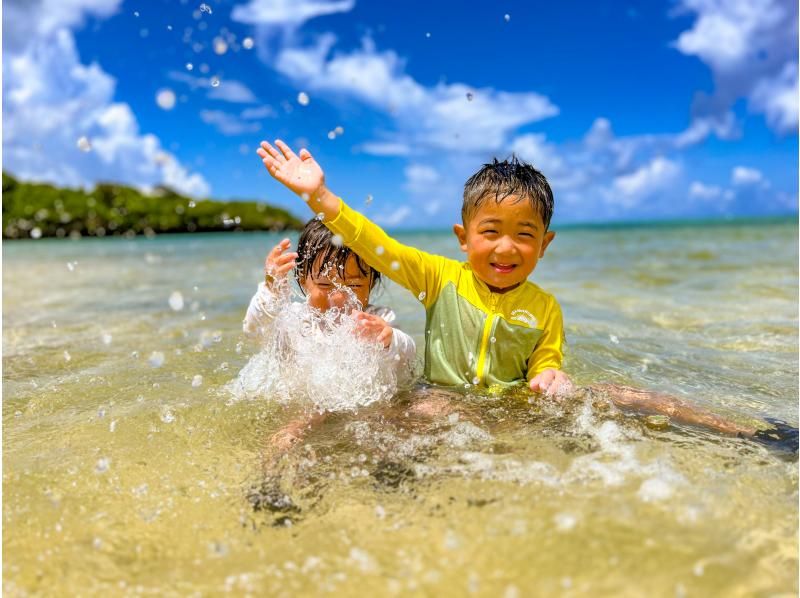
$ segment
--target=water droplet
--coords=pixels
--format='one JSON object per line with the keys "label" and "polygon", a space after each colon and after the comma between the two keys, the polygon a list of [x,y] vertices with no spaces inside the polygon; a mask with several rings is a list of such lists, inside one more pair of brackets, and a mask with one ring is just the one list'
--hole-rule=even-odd
{"label": "water droplet", "polygon": [[105,473],[109,469],[111,461],[110,458],[104,457],[98,460],[96,464],[95,471],[98,473]]}
{"label": "water droplet", "polygon": [[92,148],[90,140],[85,136],[81,136],[76,143],[78,149],[84,152],[89,152]]}
{"label": "water droplet", "polygon": [[172,411],[168,407],[164,407],[161,412],[160,417],[161,421],[165,423],[171,423],[175,421],[175,417]]}
{"label": "water droplet", "polygon": [[383,246],[377,246],[375,250],[376,254],[379,256],[384,254],[385,250]]}
{"label": "water droplet", "polygon": [[425,33],[426,38],[430,38],[431,37],[431,33],[430,32],[426,32],[426,35]]}
{"label": "water droplet", "polygon": [[245,37],[242,42],[242,44],[243,48],[249,50],[253,48],[254,46],[254,41],[252,37]]}
{"label": "water droplet", "polygon": [[423,302],[426,296],[426,292],[425,291],[421,291],[418,295],[418,300]]}
{"label": "water droplet", "polygon": [[190,208],[192,208],[196,207],[196,203],[194,200],[190,200],[188,204],[189,209]]}
{"label": "water droplet", "polygon": [[167,29],[168,31],[172,31],[173,29],[172,25],[167,25]]}
{"label": "water droplet", "polygon": [[191,71],[192,71],[194,67],[193,63],[189,62],[187,62],[185,66],[186,70]]}
{"label": "water droplet", "polygon": [[334,133],[337,135],[342,135],[344,132],[344,130],[342,126],[337,126],[336,128],[335,126]]}
{"label": "water droplet", "polygon": [[243,348],[243,344],[244,343],[240,342],[236,344],[235,348],[235,352],[238,354],[240,354]]}
{"label": "water droplet", "polygon": [[297,97],[297,101],[300,105],[305,106],[306,106],[310,103],[310,99],[306,92],[300,92]]}
{"label": "water droplet", "polygon": [[151,367],[157,368],[162,366],[165,360],[164,352],[155,351],[150,354],[148,361]]}
{"label": "water droplet", "polygon": [[394,271],[396,271],[400,269],[400,264],[399,262],[395,260],[390,263],[390,268]]}
{"label": "water droplet", "polygon": [[140,15],[141,14],[137,11],[133,11],[135,12],[133,13],[135,17],[139,17]]}
{"label": "water droplet", "polygon": [[335,246],[336,247],[341,247],[343,244],[343,239],[341,235],[336,234],[331,237],[331,244]]}
{"label": "water droplet", "polygon": [[65,350],[63,353],[63,358],[64,356],[65,361],[69,362],[72,358],[69,352]]}
{"label": "water droplet", "polygon": [[105,345],[110,345],[112,342],[113,338],[111,334],[107,333],[103,333],[101,337],[102,341]]}
{"label": "water droplet", "polygon": [[619,339],[616,335],[611,334],[609,337],[610,341],[614,344],[619,344]]}
{"label": "water droplet", "polygon": [[201,386],[203,382],[203,376],[201,375],[194,375],[191,383],[192,387],[196,388]]}
{"label": "water droplet", "polygon": [[183,309],[184,305],[184,300],[182,294],[178,291],[174,291],[170,296],[168,302],[171,308],[175,311],[179,311]]}
{"label": "water droplet", "polygon": [[38,227],[34,227],[30,232],[30,237],[34,239],[38,239],[42,237],[42,232],[40,228]]}
{"label": "water droplet", "polygon": [[156,102],[158,106],[164,110],[170,110],[174,108],[176,101],[176,96],[174,92],[170,89],[162,89],[157,92],[156,97]]}
{"label": "water droplet", "polygon": [[376,505],[375,510],[375,516],[379,519],[384,519],[386,515],[385,509],[380,505]]}
{"label": "water droplet", "polygon": [[334,140],[336,137],[336,133],[333,131],[329,131],[327,135],[328,139],[330,140]]}
{"label": "water droplet", "polygon": [[224,55],[228,49],[228,45],[226,41],[220,37],[216,37],[213,41],[213,46],[214,52],[218,55]]}
{"label": "water droplet", "polygon": [[211,86],[215,88],[220,86],[220,79],[217,77],[212,77],[210,81]]}
{"label": "water droplet", "polygon": [[369,206],[373,201],[373,196],[370,194],[368,194],[365,201],[365,205]]}
{"label": "water droplet", "polygon": [[112,420],[109,425],[109,432],[113,433],[115,431],[117,423],[117,420]]}
{"label": "water droplet", "polygon": [[316,214],[316,219],[320,221],[322,221],[324,218],[324,213],[322,212],[320,212]]}
{"label": "water droplet", "polygon": [[77,262],[67,262],[66,266],[69,271],[74,271],[75,267],[77,264]]}
{"label": "water droplet", "polygon": [[505,14],[504,17],[505,22],[509,22],[511,18],[510,14]]}
{"label": "water droplet", "polygon": [[472,101],[474,97],[474,94],[471,92],[467,92],[466,95],[466,97],[468,101]]}
{"label": "water droplet", "polygon": [[310,196],[308,193],[304,192],[302,193],[301,194],[301,199],[306,202],[307,202],[310,200]]}
{"label": "water droplet", "polygon": [[202,3],[199,8],[200,12],[202,13],[206,13],[210,15],[213,14],[210,6],[204,3]]}
{"label": "water droplet", "polygon": [[478,385],[480,381],[480,379],[478,376],[474,376],[476,377],[473,377],[472,382],[474,385]]}
{"label": "water droplet", "polygon": [[496,337],[492,336],[490,339],[490,342],[494,344],[495,342],[496,344]]}

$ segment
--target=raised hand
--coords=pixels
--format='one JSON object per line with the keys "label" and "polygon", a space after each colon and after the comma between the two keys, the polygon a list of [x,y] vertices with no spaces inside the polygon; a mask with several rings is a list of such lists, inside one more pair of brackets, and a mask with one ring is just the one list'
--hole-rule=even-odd
{"label": "raised hand", "polygon": [[386,348],[390,346],[393,334],[393,328],[382,318],[376,315],[358,311],[353,316],[357,325],[357,334],[362,338],[379,342]]}
{"label": "raised hand", "polygon": [[290,246],[290,239],[284,239],[268,253],[265,259],[265,281],[268,286],[272,286],[276,279],[280,279],[285,278],[290,271],[296,266],[296,259],[299,255],[294,252],[287,252]]}
{"label": "raised hand", "polygon": [[302,197],[307,201],[321,193],[324,189],[324,174],[320,166],[306,149],[301,149],[299,155],[294,153],[290,147],[281,140],[275,140],[277,149],[264,140],[257,152],[271,176]]}

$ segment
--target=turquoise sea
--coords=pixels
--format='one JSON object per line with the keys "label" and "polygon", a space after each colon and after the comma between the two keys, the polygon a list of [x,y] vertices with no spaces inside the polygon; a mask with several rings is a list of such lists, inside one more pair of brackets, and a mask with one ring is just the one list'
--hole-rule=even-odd
{"label": "turquoise sea", "polygon": [[[515,394],[488,397],[464,391],[459,412],[430,420],[404,416],[410,397],[329,418],[268,472],[263,457],[268,438],[290,418],[293,409],[262,395],[236,401],[230,384],[259,349],[241,336],[241,321],[276,234],[229,234],[145,238],[17,241],[3,243],[3,588],[6,595],[405,595],[726,596],[798,594],[798,462],[752,442],[676,424],[654,430],[643,415],[618,410],[581,392],[562,404]],[[747,426],[770,416],[798,425],[798,225],[792,220],[564,228],[532,277],[561,301],[569,347],[565,368],[581,387],[610,381],[667,393]],[[421,355],[425,320],[418,299],[390,282],[373,301],[396,308],[398,326],[415,337]],[[428,251],[458,258],[456,239],[446,232],[406,232],[398,238]],[[255,511],[248,496],[270,477],[290,507]]]}

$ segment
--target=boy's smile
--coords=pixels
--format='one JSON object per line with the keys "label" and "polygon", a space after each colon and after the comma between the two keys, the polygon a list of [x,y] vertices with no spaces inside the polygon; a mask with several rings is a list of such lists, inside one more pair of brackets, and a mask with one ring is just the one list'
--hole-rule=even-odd
{"label": "boy's smile", "polygon": [[493,292],[505,292],[517,287],[531,274],[555,235],[554,231],[546,231],[541,216],[527,199],[512,195],[497,203],[493,197],[487,197],[464,226],[456,224],[454,230],[476,276],[488,285]]}

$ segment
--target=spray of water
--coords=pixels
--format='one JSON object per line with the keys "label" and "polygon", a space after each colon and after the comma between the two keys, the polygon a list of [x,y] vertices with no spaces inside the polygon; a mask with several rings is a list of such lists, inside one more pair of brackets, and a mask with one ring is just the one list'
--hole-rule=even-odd
{"label": "spray of water", "polygon": [[261,346],[227,389],[233,396],[234,400],[263,398],[283,404],[299,405],[319,412],[330,411],[352,411],[370,404],[390,398],[397,392],[397,377],[381,344],[358,337],[353,313],[362,309],[350,288],[337,286],[336,290],[348,296],[342,305],[322,312],[297,299],[300,295],[293,292],[285,280],[276,288],[268,308],[273,320],[261,332]]}

